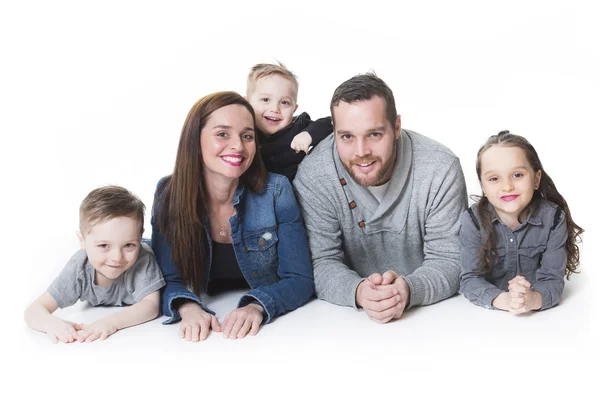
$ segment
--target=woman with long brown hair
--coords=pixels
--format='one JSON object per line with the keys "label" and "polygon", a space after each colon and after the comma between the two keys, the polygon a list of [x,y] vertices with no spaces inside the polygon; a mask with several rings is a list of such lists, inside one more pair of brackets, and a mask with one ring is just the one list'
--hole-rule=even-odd
{"label": "woman with long brown hair", "polygon": [[[160,180],[154,197],[152,246],[167,284],[162,294],[162,311],[170,318],[165,324],[182,320],[179,332],[181,338],[192,341],[205,340],[211,330],[222,331],[225,337],[233,339],[256,334],[261,324],[269,322],[278,316],[295,309],[308,301],[314,290],[313,274],[305,230],[291,185],[284,176],[267,173],[258,152],[253,109],[243,97],[233,92],[217,92],[200,99],[189,112],[182,130],[173,174]],[[216,316],[200,299],[201,293],[210,294],[240,288],[251,288],[240,300],[237,308],[226,317],[221,327]]]}

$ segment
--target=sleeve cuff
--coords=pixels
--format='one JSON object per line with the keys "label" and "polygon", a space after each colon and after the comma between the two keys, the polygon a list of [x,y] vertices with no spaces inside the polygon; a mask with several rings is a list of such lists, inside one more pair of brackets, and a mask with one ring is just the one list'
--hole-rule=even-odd
{"label": "sleeve cuff", "polygon": [[362,282],[367,279],[365,278],[359,278],[354,285],[352,291],[354,294],[354,295],[351,306],[355,309],[358,310],[360,310],[356,301],[357,293],[358,286],[359,286],[361,282]]}
{"label": "sleeve cuff", "polygon": [[187,299],[195,302],[206,312],[215,315],[215,313],[203,305],[200,299],[196,296],[190,293],[186,294],[182,293],[171,295],[168,299],[168,307],[171,314],[165,314],[165,316],[172,316],[167,320],[161,323],[165,325],[174,323],[180,321],[181,317],[177,309],[174,309],[174,301],[178,299]]}
{"label": "sleeve cuff", "polygon": [[276,306],[274,300],[263,292],[256,290],[251,290],[246,294],[239,300],[237,308],[240,308],[254,302],[258,302],[263,308],[265,314],[263,320],[263,324],[267,324],[272,321],[273,318],[277,316],[276,311]]}
{"label": "sleeve cuff", "polygon": [[422,304],[424,300],[426,287],[424,283],[420,277],[412,274],[406,276],[402,276],[407,283],[408,284],[410,293],[409,298],[409,303],[406,309],[410,309],[414,306],[417,306]]}
{"label": "sleeve cuff", "polygon": [[165,286],[165,281],[161,278],[161,279],[156,281],[153,283],[134,293],[133,298],[138,302],[148,295],[158,290],[164,286]]}
{"label": "sleeve cuff", "polygon": [[549,291],[540,287],[536,287],[535,285],[530,288],[534,291],[538,292],[541,296],[542,300],[542,305],[540,309],[538,309],[538,311],[545,310],[551,308],[557,304],[558,303],[553,303],[552,296]]}
{"label": "sleeve cuff", "polygon": [[492,310],[498,310],[492,304],[493,300],[499,295],[503,293],[504,291],[495,287],[487,289],[486,289],[482,294],[479,299],[479,305],[488,309]]}

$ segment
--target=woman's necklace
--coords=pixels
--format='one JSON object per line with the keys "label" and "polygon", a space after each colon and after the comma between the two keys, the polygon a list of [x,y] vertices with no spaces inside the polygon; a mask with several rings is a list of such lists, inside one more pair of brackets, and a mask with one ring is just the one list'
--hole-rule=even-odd
{"label": "woman's necklace", "polygon": [[224,237],[226,235],[225,228],[226,230],[226,225],[222,225],[220,230],[219,235]]}
{"label": "woman's necklace", "polygon": [[210,217],[211,215],[215,221],[220,228],[219,235],[223,237],[225,237],[227,234],[226,230],[228,225],[229,224],[221,224],[214,213],[213,213],[211,209],[209,212]]}

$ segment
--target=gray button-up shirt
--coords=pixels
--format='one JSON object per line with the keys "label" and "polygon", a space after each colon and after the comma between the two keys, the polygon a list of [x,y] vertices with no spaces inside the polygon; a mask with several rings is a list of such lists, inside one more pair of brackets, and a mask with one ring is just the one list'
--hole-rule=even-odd
{"label": "gray button-up shirt", "polygon": [[558,205],[541,199],[537,212],[529,215],[526,221],[512,231],[500,221],[494,209],[492,209],[492,220],[496,235],[498,259],[490,275],[482,275],[476,272],[480,256],[480,249],[487,238],[487,232],[482,229],[477,214],[477,204],[472,206],[473,215],[477,220],[477,226],[468,210],[464,212],[461,218],[461,263],[460,292],[474,304],[493,310],[492,302],[498,295],[508,290],[508,282],[516,276],[524,276],[532,285],[531,289],[540,293],[542,298],[542,310],[555,306],[559,303],[564,284],[567,256],[565,245],[568,235],[565,212],[561,211],[557,214]]}

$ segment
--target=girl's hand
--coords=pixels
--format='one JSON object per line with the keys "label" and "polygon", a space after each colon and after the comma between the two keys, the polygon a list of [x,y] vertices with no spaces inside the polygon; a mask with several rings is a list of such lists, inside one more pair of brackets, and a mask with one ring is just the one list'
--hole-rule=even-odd
{"label": "girl's hand", "polygon": [[511,301],[510,294],[509,292],[502,292],[502,293],[497,296],[497,297],[493,299],[492,304],[494,308],[506,311],[510,311],[510,305]]}
{"label": "girl's hand", "polygon": [[104,319],[101,319],[89,325],[82,325],[82,331],[76,339],[80,342],[92,342],[98,339],[105,340],[109,336],[113,334],[118,330],[116,326],[109,322]]}
{"label": "girl's hand", "polygon": [[220,332],[221,330],[218,320],[215,316],[205,311],[195,302],[187,302],[182,305],[178,309],[182,319],[180,324],[179,337],[188,341],[196,342],[205,340],[208,336],[211,328],[216,332]]}
{"label": "girl's hand", "polygon": [[52,339],[53,343],[61,342],[66,343],[71,343],[77,341],[78,333],[76,332],[82,330],[82,325],[74,322],[64,320],[57,318],[53,318],[52,322],[51,322],[46,331],[47,335]]}
{"label": "girl's hand", "polygon": [[520,314],[535,310],[540,309],[542,305],[542,300],[541,296],[537,291],[531,290],[531,285],[523,276],[516,276],[515,278],[509,281],[509,289],[510,303],[509,312],[513,314]]}
{"label": "girl's hand", "polygon": [[253,303],[237,309],[228,315],[223,323],[223,337],[231,339],[244,338],[248,333],[255,336],[258,332],[263,319],[263,306]]}

